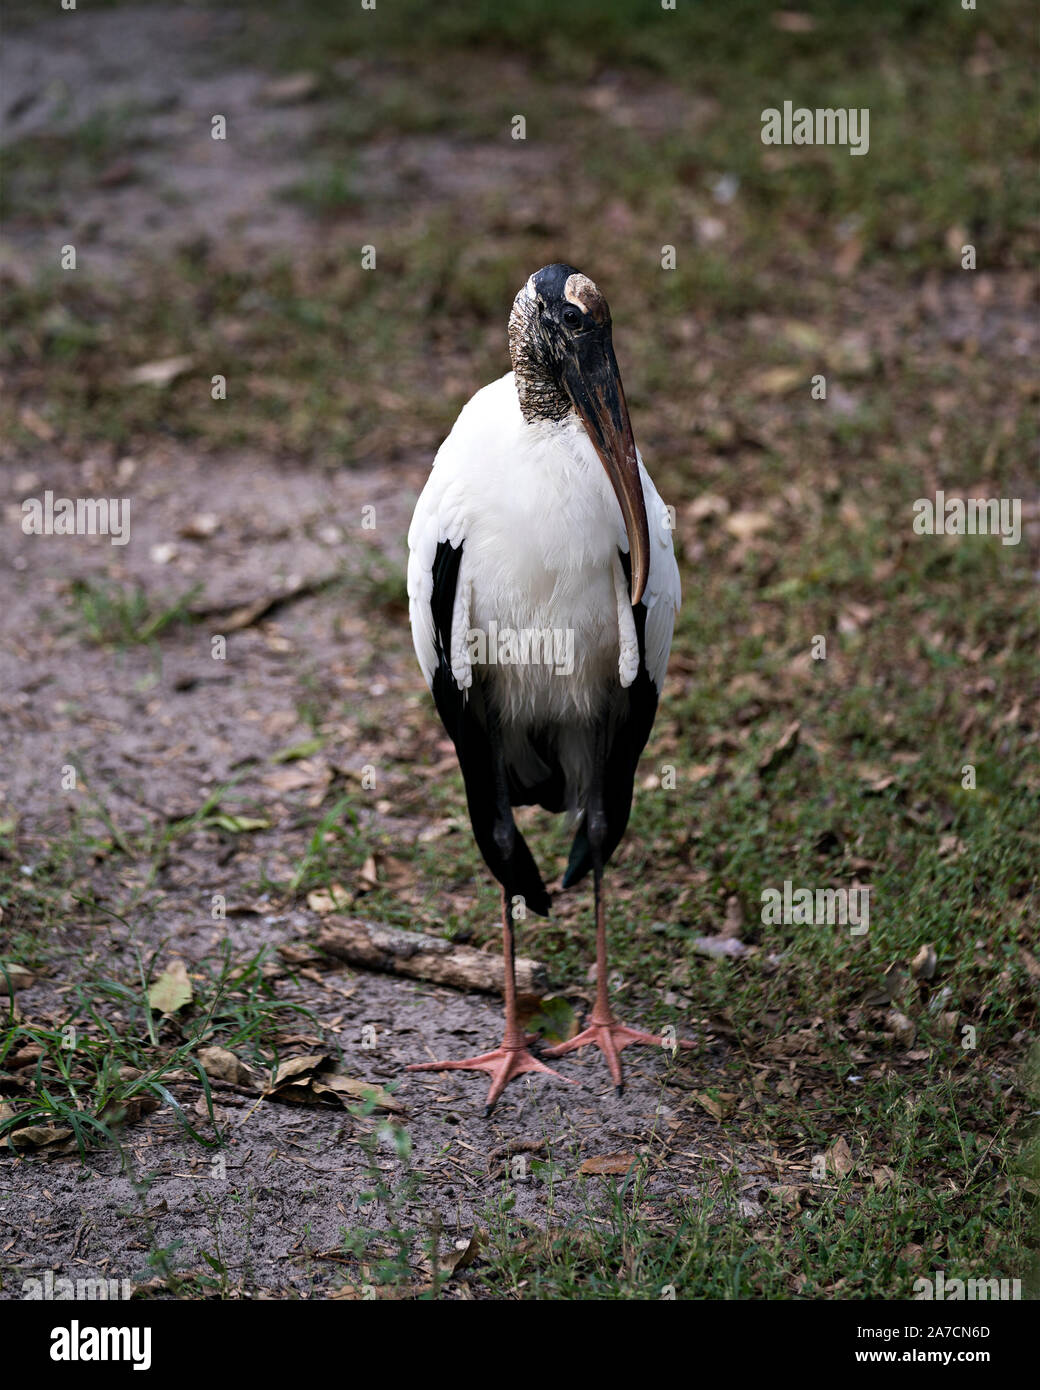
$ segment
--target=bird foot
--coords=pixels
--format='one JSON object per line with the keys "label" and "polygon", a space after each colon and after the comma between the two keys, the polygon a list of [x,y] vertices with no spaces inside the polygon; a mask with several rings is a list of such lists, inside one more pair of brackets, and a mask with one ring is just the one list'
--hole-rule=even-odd
{"label": "bird foot", "polygon": [[[412,1071],[475,1070],[488,1072],[492,1078],[485,1109],[485,1116],[489,1115],[508,1082],[518,1076],[528,1072],[540,1072],[553,1076],[567,1084],[575,1084],[535,1058],[524,1044],[507,1045],[504,1041],[498,1048],[470,1058],[409,1065],[405,1070]],[[537,1035],[533,1034],[527,1037],[528,1042],[533,1041]]]}
{"label": "bird foot", "polygon": [[612,1018],[597,1020],[593,1017],[588,1026],[572,1039],[546,1050],[546,1056],[558,1057],[590,1044],[595,1044],[605,1056],[612,1079],[619,1095],[623,1089],[623,1074],[619,1053],[625,1047],[635,1044],[655,1046],[673,1052],[678,1048],[693,1049],[694,1043],[685,1040],[665,1038],[628,1027]]}

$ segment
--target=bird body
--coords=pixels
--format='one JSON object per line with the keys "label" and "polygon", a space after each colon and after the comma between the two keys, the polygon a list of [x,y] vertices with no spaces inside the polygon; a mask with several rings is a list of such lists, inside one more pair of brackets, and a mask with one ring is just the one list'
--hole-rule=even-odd
{"label": "bird body", "polygon": [[606,997],[606,948],[601,886],[603,870],[627,826],[637,763],[651,728],[665,674],[680,591],[668,513],[635,448],[612,342],[609,310],[594,283],[569,266],[554,265],[532,275],[515,299],[509,327],[514,370],[477,393],[466,405],[436,457],[409,529],[408,589],[413,637],[419,664],[459,757],[475,839],[502,886],[507,1025],[502,1047],[473,1060],[433,1066],[472,1067],[492,1072],[491,1105],[512,1074],[549,1069],[532,1057],[516,1024],[512,971],[512,923],[527,910],[547,915],[550,897],[511,812],[516,805],[537,804],[552,812],[568,811],[577,828],[562,886],[569,888],[594,871],[598,954],[603,966],[592,1030],[565,1047],[599,1042],[620,1085],[616,1050],[634,1041],[655,1041],[614,1022]]}
{"label": "bird body", "polygon": [[[562,757],[586,742],[585,733],[611,696],[632,686],[639,669],[639,647],[622,559],[629,547],[621,510],[585,428],[575,415],[560,421],[524,421],[512,371],[480,391],[467,403],[437,456],[410,526],[408,584],[416,656],[431,689],[438,662],[432,603],[434,560],[439,543],[462,548],[453,619],[452,675],[460,690],[471,689],[475,673],[490,683],[514,760],[522,762],[524,729],[554,728]],[[658,693],[663,682],[679,598],[679,581],[667,511],[640,459],[640,475],[650,521],[651,557],[646,595],[646,668]],[[542,643],[547,660],[523,660],[516,641],[507,659],[481,665],[472,659],[480,644],[465,640],[469,633],[549,634],[557,640]],[[578,756],[566,776],[568,810],[581,812],[589,783]]]}

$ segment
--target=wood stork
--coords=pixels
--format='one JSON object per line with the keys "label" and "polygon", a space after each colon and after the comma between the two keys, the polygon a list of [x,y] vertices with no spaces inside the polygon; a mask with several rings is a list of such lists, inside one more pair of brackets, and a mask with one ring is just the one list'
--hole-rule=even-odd
{"label": "wood stork", "polygon": [[462,1060],[417,1064],[408,1070],[480,1069],[491,1074],[487,1114],[511,1078],[529,1071],[556,1073],[533,1055],[517,1020],[512,925],[525,909],[547,916],[551,899],[511,809],[536,804],[551,812],[569,811],[578,824],[562,887],[575,886],[591,869],[594,880],[597,973],[595,1004],[584,1032],[547,1053],[555,1057],[593,1042],[603,1051],[619,1095],[623,1082],[619,1051],[632,1043],[661,1044],[663,1039],[618,1023],[608,1000],[603,872],[628,823],[637,764],[654,720],[681,595],[668,515],[635,446],[615,353],[608,304],[594,283],[570,265],[552,264],[532,274],[515,298],[508,327],[513,371],[480,391],[466,405],[436,456],[409,529],[408,593],[415,650],[441,719],[457,750],[476,842],[502,889],[505,1031],[499,1048]]}

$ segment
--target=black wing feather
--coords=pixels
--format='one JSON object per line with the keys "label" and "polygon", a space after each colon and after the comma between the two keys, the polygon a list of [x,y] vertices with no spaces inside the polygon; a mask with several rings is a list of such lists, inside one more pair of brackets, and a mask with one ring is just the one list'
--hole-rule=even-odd
{"label": "black wing feather", "polygon": [[[621,690],[621,716],[612,722],[612,738],[608,748],[604,779],[604,807],[607,823],[607,832],[603,848],[603,860],[606,864],[623,836],[630,816],[635,777],[640,757],[651,732],[658,704],[658,693],[646,667],[645,632],[647,609],[640,601],[632,610],[638,642],[639,658],[638,674],[627,690]],[[563,883],[565,890],[577,884],[593,867],[591,850],[583,821],[573,842]],[[631,572],[629,556],[619,551],[620,559],[631,591]]]}
{"label": "black wing feather", "polygon": [[[488,710],[481,682],[476,679],[468,691],[460,690],[452,673],[450,659],[453,612],[463,545],[455,547],[446,541],[438,544],[433,567],[432,613],[435,627],[437,661],[432,687],[435,704],[444,725],[455,746],[465,785],[469,812],[476,841],[487,864],[510,898],[520,896],[531,910],[541,916],[549,915],[550,898],[528,846],[517,829],[511,854],[505,856],[494,838],[494,827],[499,813],[494,777],[494,755],[488,723],[494,714]],[[510,778],[510,800],[514,805],[534,798]]]}

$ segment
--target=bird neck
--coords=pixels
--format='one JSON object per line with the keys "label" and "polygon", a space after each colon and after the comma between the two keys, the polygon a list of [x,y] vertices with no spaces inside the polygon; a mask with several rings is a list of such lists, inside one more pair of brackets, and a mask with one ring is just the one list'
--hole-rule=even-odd
{"label": "bird neck", "polygon": [[521,413],[528,424],[544,421],[561,421],[574,409],[571,401],[549,375],[528,369],[527,364],[514,360],[514,375]]}
{"label": "bird neck", "polygon": [[522,415],[527,423],[562,420],[573,410],[573,404],[563,389],[545,354],[543,341],[538,331],[535,305],[522,290],[514,302],[509,324],[509,346],[516,388]]}

